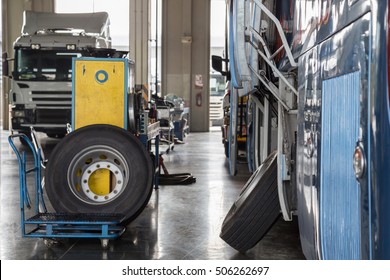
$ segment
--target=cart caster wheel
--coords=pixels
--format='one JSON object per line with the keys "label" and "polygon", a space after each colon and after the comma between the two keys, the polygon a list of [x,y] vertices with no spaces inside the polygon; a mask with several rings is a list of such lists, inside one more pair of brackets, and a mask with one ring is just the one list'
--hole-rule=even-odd
{"label": "cart caster wheel", "polygon": [[101,239],[101,245],[103,249],[107,249],[109,244],[109,239]]}
{"label": "cart caster wheel", "polygon": [[52,246],[56,246],[61,243],[57,240],[52,238],[44,238],[43,241],[46,247],[49,248],[54,247]]}

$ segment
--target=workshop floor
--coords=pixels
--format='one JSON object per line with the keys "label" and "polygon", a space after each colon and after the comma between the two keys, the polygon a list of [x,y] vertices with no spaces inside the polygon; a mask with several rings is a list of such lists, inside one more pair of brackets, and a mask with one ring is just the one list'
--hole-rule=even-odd
{"label": "workshop floor", "polygon": [[[19,180],[17,160],[8,144],[7,137],[9,132],[1,131],[1,184],[0,259],[7,260],[49,259],[92,260],[104,259],[119,260],[129,259],[148,260],[164,259],[171,260],[223,260],[236,259],[251,260],[262,259],[275,260],[304,259],[300,245],[297,221],[287,222],[280,219],[260,242],[253,248],[244,254],[238,253],[219,237],[222,222],[226,214],[250,175],[244,162],[239,164],[239,173],[234,177],[229,175],[227,162],[221,142],[221,134],[219,130],[208,133],[190,133],[184,140],[185,144],[176,144],[173,150],[163,157],[169,173],[191,172],[196,178],[196,183],[191,185],[167,185],[155,190],[148,205],[138,218],[129,225],[120,239],[110,242],[107,250],[102,250],[99,239],[68,239],[49,248],[39,239],[21,237],[19,198]],[[59,140],[47,138],[42,135],[40,137],[46,156]]]}

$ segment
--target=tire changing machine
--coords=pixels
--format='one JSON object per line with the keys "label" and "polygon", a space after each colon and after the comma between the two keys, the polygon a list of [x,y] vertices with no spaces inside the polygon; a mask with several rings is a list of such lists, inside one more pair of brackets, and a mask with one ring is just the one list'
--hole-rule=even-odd
{"label": "tire changing machine", "polygon": [[[39,147],[35,146],[26,135],[22,134],[9,135],[9,142],[17,157],[19,165],[21,221],[23,237],[30,237],[43,238],[46,245],[50,247],[57,238],[97,238],[101,240],[102,248],[106,249],[110,239],[119,238],[124,232],[127,224],[142,212],[150,197],[152,185],[144,187],[151,190],[142,197],[142,203],[137,203],[134,210],[135,214],[121,213],[113,213],[109,210],[89,210],[83,214],[78,208],[71,211],[60,212],[47,193],[57,213],[48,213],[45,204],[43,196],[43,182],[41,178],[42,166],[42,153]],[[151,149],[152,138],[154,139],[156,152],[158,156],[159,132],[159,122],[151,124],[144,122],[148,111],[141,108],[143,104],[133,104],[129,101],[135,99],[134,86],[131,82],[133,77],[134,63],[125,58],[82,58],[73,59],[72,130],[76,131],[80,128],[85,128],[96,125],[118,127],[131,132],[138,138],[145,150]],[[26,152],[20,152],[14,143],[15,137],[26,142],[33,155],[34,163],[32,169],[27,169]],[[158,189],[159,157],[156,155],[154,164],[157,168],[149,172],[147,177],[153,177],[153,185]],[[27,185],[27,177],[29,173],[34,173],[35,197],[32,202]],[[93,189],[106,188],[104,181],[95,178]],[[45,178],[47,187],[56,175],[48,173]],[[100,177],[107,178],[107,170],[100,169]],[[83,192],[89,192],[93,188],[87,182],[87,189],[83,188]],[[27,213],[26,208],[31,209],[34,205],[34,213]],[[107,197],[117,192],[113,190]],[[60,146],[65,141],[61,141],[56,147]],[[62,186],[58,186],[60,191]],[[75,192],[76,188],[71,191]]]}

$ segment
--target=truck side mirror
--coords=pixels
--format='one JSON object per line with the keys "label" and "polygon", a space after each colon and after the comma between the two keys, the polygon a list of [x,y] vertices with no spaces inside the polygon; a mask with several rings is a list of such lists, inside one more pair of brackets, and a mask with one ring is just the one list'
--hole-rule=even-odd
{"label": "truck side mirror", "polygon": [[221,73],[223,72],[222,68],[222,64],[223,60],[222,57],[214,55],[212,55],[212,68],[216,71]]}
{"label": "truck side mirror", "polygon": [[221,73],[222,76],[227,76],[227,79],[230,80],[230,72],[223,71],[223,68],[222,63],[224,62],[228,62],[228,59],[224,59],[220,56],[212,55],[211,60],[212,58],[212,68],[216,71],[220,73]]}
{"label": "truck side mirror", "polygon": [[8,77],[9,77],[9,69],[8,56],[7,52],[4,52],[2,55],[2,75]]}

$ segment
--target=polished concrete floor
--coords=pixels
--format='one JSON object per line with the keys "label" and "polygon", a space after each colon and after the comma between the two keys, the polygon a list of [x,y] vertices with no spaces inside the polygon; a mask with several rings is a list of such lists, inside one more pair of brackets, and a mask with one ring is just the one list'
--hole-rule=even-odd
{"label": "polished concrete floor", "polygon": [[[244,162],[239,164],[238,176],[229,176],[227,163],[221,142],[221,133],[217,131],[208,133],[190,133],[185,139],[185,144],[176,144],[173,151],[163,157],[170,173],[191,172],[196,178],[196,183],[189,185],[166,185],[154,190],[150,201],[146,208],[136,220],[129,224],[125,233],[118,239],[110,242],[107,250],[102,249],[98,239],[63,239],[60,243],[48,248],[41,239],[21,237],[18,174],[17,160],[7,142],[8,131],[1,131],[1,187],[0,256],[2,260],[57,259],[65,259],[76,260],[80,259],[95,260],[102,259],[123,260],[127,259],[134,260],[164,259],[171,260],[226,260],[233,259],[251,260],[264,259],[273,260],[304,259],[300,245],[297,221],[287,222],[280,219],[260,242],[255,247],[243,254],[239,253],[219,238],[220,228],[226,214],[250,175]],[[58,140],[44,137],[42,133],[40,137],[45,152],[48,156]]]}

